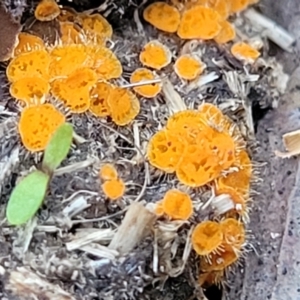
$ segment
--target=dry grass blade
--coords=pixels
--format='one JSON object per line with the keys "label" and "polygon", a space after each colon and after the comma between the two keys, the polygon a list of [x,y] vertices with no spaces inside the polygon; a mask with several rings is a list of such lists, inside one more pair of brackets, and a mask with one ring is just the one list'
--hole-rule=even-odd
{"label": "dry grass blade", "polygon": [[122,223],[114,237],[109,245],[109,249],[117,250],[122,255],[128,254],[139,242],[149,234],[152,227],[156,218],[157,217],[148,210],[140,203],[135,202],[131,204],[126,214]]}

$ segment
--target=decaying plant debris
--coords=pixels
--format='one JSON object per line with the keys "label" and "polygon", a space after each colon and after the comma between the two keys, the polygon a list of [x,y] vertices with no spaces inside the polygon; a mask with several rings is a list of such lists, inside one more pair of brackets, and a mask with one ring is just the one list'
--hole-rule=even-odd
{"label": "decaying plant debris", "polygon": [[[183,82],[177,78],[171,68],[166,70],[166,78],[162,78],[163,93],[151,101],[143,101],[140,113],[131,127],[118,127],[109,120],[100,120],[88,114],[71,116],[71,120],[78,137],[70,154],[60,169],[56,170],[46,202],[35,219],[22,228],[11,228],[3,221],[0,236],[0,256],[1,278],[7,288],[0,292],[1,297],[22,297],[25,292],[33,299],[42,296],[56,299],[205,299],[202,289],[197,285],[197,258],[191,250],[190,237],[192,228],[183,221],[171,222],[155,221],[154,215],[143,207],[161,199],[167,190],[174,187],[181,187],[175,179],[149,166],[145,158],[145,150],[150,137],[165,125],[167,118],[173,113],[187,107],[193,108],[204,102],[215,103],[236,122],[249,145],[249,150],[256,160],[255,128],[257,121],[252,108],[259,107],[266,110],[277,106],[280,96],[284,92],[287,78],[279,64],[267,55],[267,42],[261,39],[260,31],[254,31],[246,18],[242,15],[237,18],[236,22],[242,36],[250,36],[254,42],[263,42],[263,56],[251,67],[245,67],[222,47],[210,42],[182,43],[179,39],[159,33],[142,21],[139,12],[140,7],[134,4],[126,11],[107,4],[97,9],[110,19],[114,20],[120,15],[127,16],[133,13],[134,21],[121,22],[122,26],[116,27],[114,51],[124,66],[124,77],[116,82],[121,85],[129,84],[129,75],[138,67],[138,54],[142,45],[150,39],[157,38],[167,44],[174,53],[194,51],[200,53],[207,67],[208,74],[193,82]],[[33,166],[41,161],[40,155],[30,155],[22,148],[14,125],[18,119],[18,107],[7,93],[1,100],[1,150],[0,177],[6,178],[0,181],[1,193],[0,219],[4,221],[5,207],[15,182]],[[127,191],[120,201],[108,202],[100,192],[98,170],[102,162],[114,162],[126,184]],[[211,190],[191,191],[196,206],[204,208],[192,221],[195,223],[211,213],[209,203],[212,199]],[[127,228],[131,228],[136,240],[126,240]],[[87,0],[79,8],[88,10]],[[229,274],[228,282],[234,286],[234,282]],[[31,279],[36,285],[27,286]],[[30,14],[27,6],[24,14]]]}

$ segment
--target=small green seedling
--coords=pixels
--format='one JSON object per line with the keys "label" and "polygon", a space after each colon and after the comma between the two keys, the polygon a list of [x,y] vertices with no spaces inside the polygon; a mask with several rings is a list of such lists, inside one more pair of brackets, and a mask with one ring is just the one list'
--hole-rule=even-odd
{"label": "small green seedling", "polygon": [[42,166],[42,171],[37,170],[24,177],[14,189],[9,200],[6,211],[6,215],[8,222],[12,225],[20,225],[25,223],[32,218],[40,207],[44,200],[51,177],[55,170],[66,157],[70,149],[72,141],[73,131],[71,124],[65,123],[59,127],[52,137],[45,150]]}
{"label": "small green seedling", "polygon": [[66,157],[70,149],[72,141],[73,131],[72,125],[67,123],[63,123],[57,130],[52,137],[50,141],[45,150],[44,156],[42,164],[42,170],[47,173],[52,175],[55,170],[61,163]]}
{"label": "small green seedling", "polygon": [[37,211],[41,205],[45,197],[49,181],[50,181],[50,176],[40,171],[36,170],[21,180],[12,193],[9,200],[6,212],[6,216],[10,224],[15,225],[19,225],[23,224],[29,220]]}

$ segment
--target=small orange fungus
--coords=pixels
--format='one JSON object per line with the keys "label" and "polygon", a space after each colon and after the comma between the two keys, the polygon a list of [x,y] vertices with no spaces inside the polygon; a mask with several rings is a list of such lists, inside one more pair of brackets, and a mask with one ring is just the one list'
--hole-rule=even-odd
{"label": "small orange fungus", "polygon": [[218,35],[213,39],[219,44],[224,44],[234,39],[236,35],[235,30],[232,24],[229,22],[225,20],[220,23],[222,28]]}
{"label": "small orange fungus", "polygon": [[26,77],[41,77],[48,80],[48,74],[50,61],[50,57],[48,53],[44,50],[37,50],[26,53],[23,53],[13,59],[9,64],[6,70],[7,77],[11,83],[19,79]]}
{"label": "small orange fungus", "polygon": [[105,117],[109,115],[110,114],[110,110],[108,104],[108,99],[112,85],[108,83],[104,82],[97,82],[95,86],[91,89],[90,94],[90,106],[89,110],[95,115],[99,117]]}
{"label": "small orange fungus", "polygon": [[243,61],[247,63],[252,63],[260,56],[260,52],[258,51],[253,47],[246,43],[242,42],[236,42],[231,48],[231,52],[233,56],[239,60]]}
{"label": "small orange fungus", "polygon": [[88,110],[90,106],[90,91],[97,81],[97,77],[96,73],[92,70],[88,68],[82,68],[78,69],[72,73],[65,79],[58,79],[52,82],[51,87],[51,92],[68,106],[71,112],[76,113],[80,113],[84,112]]}
{"label": "small orange fungus", "polygon": [[224,243],[230,246],[235,250],[237,251],[241,249],[241,248],[245,242],[245,230],[244,225],[240,222],[233,218],[228,218],[224,220],[220,223],[220,224],[223,234],[224,239]]}
{"label": "small orange fungus", "polygon": [[205,288],[214,285],[218,286],[221,283],[224,276],[224,270],[219,270],[221,271],[214,271],[202,273],[199,276],[198,281],[199,285]]}
{"label": "small orange fungus", "polygon": [[185,220],[189,219],[193,212],[193,207],[191,199],[189,195],[178,190],[174,189],[167,191],[162,201],[163,210],[166,215],[168,215],[171,219],[178,220]]}
{"label": "small orange fungus", "polygon": [[64,45],[56,47],[50,52],[51,60],[50,66],[49,68],[50,76],[53,80],[57,77],[62,77],[67,76],[73,72],[77,69],[81,67],[86,66],[87,56],[86,50],[84,45],[76,44],[72,44],[68,45]]}
{"label": "small orange fungus", "polygon": [[41,151],[45,149],[49,141],[53,134],[59,126],[65,122],[65,116],[60,112],[51,104],[45,103],[47,104],[43,104],[32,106],[27,107],[22,110],[20,120],[18,125],[18,129],[21,137],[22,142],[26,149],[32,152]]}
{"label": "small orange fungus", "polygon": [[184,11],[181,20],[177,33],[180,38],[185,39],[200,39],[207,40],[216,37],[221,30],[221,27],[219,23],[221,19],[220,15],[213,9],[211,8],[199,5],[196,5]]}
{"label": "small orange fungus", "polygon": [[140,110],[140,103],[136,96],[132,92],[127,89],[125,89],[118,87],[113,87],[110,92],[107,103],[110,111],[110,115],[112,119],[117,125],[124,126],[128,124],[136,117]]}
{"label": "small orange fungus", "polygon": [[61,37],[60,37],[62,44],[72,44],[79,43],[81,40],[80,31],[79,33],[79,28],[77,29],[74,23],[70,22],[60,22],[60,27]]}
{"label": "small orange fungus", "polygon": [[225,20],[228,18],[230,11],[230,3],[228,3],[228,0],[208,0],[209,4],[209,7],[213,8],[220,16],[223,19],[221,20]]}
{"label": "small orange fungus", "polygon": [[39,77],[26,77],[18,80],[12,83],[10,87],[10,95],[19,100],[21,100],[27,103],[27,104],[34,103],[38,100],[38,103],[43,103],[45,96],[48,94],[50,87],[49,83],[44,79]]}
{"label": "small orange fungus", "polygon": [[55,19],[60,13],[60,9],[58,5],[55,1],[56,0],[42,0],[37,6],[34,13],[36,19],[40,21],[50,21]]}
{"label": "small orange fungus", "polygon": [[[146,98],[152,98],[156,96],[161,90],[161,86],[159,84],[155,83],[156,84],[150,84],[137,87],[133,88],[135,92],[142,96]],[[132,74],[130,78],[130,82],[132,83],[136,83],[144,81],[147,81],[155,79],[155,74],[154,76],[153,72],[148,69],[144,68],[137,68]]]}
{"label": "small orange fungus", "polygon": [[125,191],[125,185],[122,179],[114,179],[104,182],[102,185],[102,189],[107,198],[112,199],[110,200],[115,200],[123,196]]}
{"label": "small orange fungus", "polygon": [[120,62],[114,53],[109,49],[103,46],[87,45],[89,46],[85,46],[88,57],[88,66],[95,70],[99,79],[104,80],[108,80],[118,78],[122,75],[123,70]]}
{"label": "small orange fungus", "polygon": [[140,54],[139,58],[141,63],[145,66],[147,66],[151,68],[159,70],[166,66],[171,62],[172,56],[172,55],[169,49],[163,44],[156,40],[153,40],[146,44]]}
{"label": "small orange fungus", "polygon": [[162,30],[163,31],[173,33],[177,31],[180,21],[180,14],[178,10],[174,7],[166,3],[162,2],[155,2],[151,4],[144,10],[143,15],[144,19],[149,23],[158,29]]}
{"label": "small orange fungus", "polygon": [[176,73],[179,77],[184,79],[187,80],[192,80],[198,77],[203,71],[205,67],[205,65],[197,58],[196,57],[189,54],[185,54],[179,57],[178,57],[174,65],[174,69]]}
{"label": "small orange fungus", "polygon": [[99,174],[101,179],[106,181],[109,180],[114,180],[118,178],[118,173],[116,169],[113,164],[107,163],[101,167]]}
{"label": "small orange fungus", "polygon": [[111,38],[113,33],[112,27],[104,17],[99,14],[94,14],[90,15],[83,13],[79,15],[79,16],[81,20],[81,24],[80,24],[85,31],[94,33],[95,34],[102,38]]}
{"label": "small orange fungus", "polygon": [[196,252],[197,254],[202,255],[208,255],[215,251],[221,246],[223,239],[223,235],[220,224],[216,222],[212,221],[204,221],[196,226],[191,236],[193,248]]}
{"label": "small orange fungus", "polygon": [[45,49],[45,45],[42,39],[37,36],[28,33],[22,32],[18,34],[18,43],[14,50],[14,56],[17,56],[21,54],[22,53],[28,52],[36,50],[43,50]]}
{"label": "small orange fungus", "polygon": [[184,150],[184,145],[178,140],[178,135],[169,133],[167,130],[160,130],[152,136],[149,142],[147,150],[147,156],[151,164],[159,169],[164,171],[168,173],[173,173],[177,166],[180,161],[182,154]]}

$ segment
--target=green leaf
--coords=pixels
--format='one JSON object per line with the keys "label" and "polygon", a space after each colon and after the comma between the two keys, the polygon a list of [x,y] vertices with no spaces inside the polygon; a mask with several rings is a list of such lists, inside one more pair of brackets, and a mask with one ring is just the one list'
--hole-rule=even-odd
{"label": "green leaf", "polygon": [[18,185],[14,189],[9,200],[6,211],[6,216],[10,224],[15,225],[20,225],[26,223],[29,219],[33,217],[41,205],[45,197],[48,185],[50,178],[50,176],[40,171],[36,170],[21,180]]}
{"label": "green leaf", "polygon": [[58,128],[52,137],[45,150],[42,165],[42,169],[51,175],[55,170],[61,163],[66,157],[70,149],[72,141],[73,134],[73,130],[72,125],[68,123],[64,123]]}

